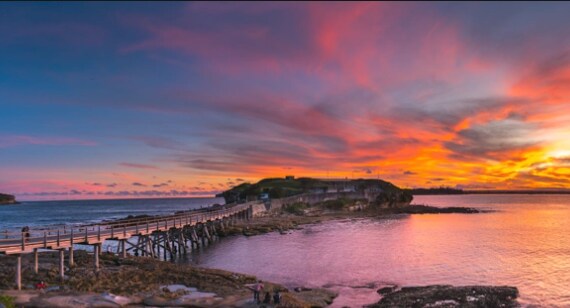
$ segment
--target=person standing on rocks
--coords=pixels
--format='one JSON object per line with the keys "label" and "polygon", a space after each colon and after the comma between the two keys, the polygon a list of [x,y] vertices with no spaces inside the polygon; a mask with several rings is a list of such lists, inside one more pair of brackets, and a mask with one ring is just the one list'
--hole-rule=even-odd
{"label": "person standing on rocks", "polygon": [[281,296],[280,291],[276,289],[274,292],[273,297],[274,304],[280,304]]}
{"label": "person standing on rocks", "polygon": [[259,280],[257,284],[254,287],[254,291],[253,289],[254,295],[254,301],[258,303],[258,304],[261,303],[260,298],[260,293],[264,288],[264,286],[261,280]]}
{"label": "person standing on rocks", "polygon": [[264,298],[263,303],[266,304],[270,304],[271,302],[271,296],[269,292],[266,292]]}
{"label": "person standing on rocks", "polygon": [[45,293],[47,286],[47,284],[43,281],[41,281],[35,285],[36,290],[39,290],[41,294]]}

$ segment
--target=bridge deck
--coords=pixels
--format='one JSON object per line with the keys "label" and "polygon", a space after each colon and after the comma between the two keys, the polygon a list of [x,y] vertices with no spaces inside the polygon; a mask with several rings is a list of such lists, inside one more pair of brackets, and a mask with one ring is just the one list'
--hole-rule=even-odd
{"label": "bridge deck", "polygon": [[44,230],[30,230],[28,237],[25,232],[14,232],[1,234],[4,238],[0,240],[0,254],[19,254],[30,253],[37,249],[63,249],[68,248],[75,244],[99,244],[108,239],[119,240],[139,235],[147,235],[157,231],[166,231],[173,227],[178,228],[200,224],[242,213],[249,210],[249,205],[236,205],[231,207],[217,210],[187,212],[174,215],[161,216],[127,220],[113,221],[94,224],[75,226]]}

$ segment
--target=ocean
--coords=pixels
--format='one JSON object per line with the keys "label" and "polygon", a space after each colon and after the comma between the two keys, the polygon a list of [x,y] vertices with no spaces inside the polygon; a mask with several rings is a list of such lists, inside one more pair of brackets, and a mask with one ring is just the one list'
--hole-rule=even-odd
{"label": "ocean", "polygon": [[287,286],[329,287],[341,293],[331,307],[358,307],[380,300],[375,288],[362,287],[368,285],[396,284],[402,286],[441,284],[464,285],[482,284],[487,285],[511,285],[519,288],[521,304],[530,307],[570,307],[570,195],[448,195],[444,196],[416,196],[413,203],[440,206],[462,206],[496,210],[495,212],[476,214],[398,215],[374,219],[345,220],[306,226],[285,236],[275,233],[251,237],[237,237],[226,239],[201,252],[195,254],[187,261],[200,266],[218,268],[257,275],[262,279],[281,283]]}
{"label": "ocean", "polygon": [[210,206],[216,203],[221,204],[225,203],[223,198],[167,198],[163,199],[127,199],[105,200],[80,200],[58,201],[32,201],[14,205],[0,205],[0,231],[9,230],[19,230],[24,226],[34,227],[39,226],[52,226],[64,224],[78,224],[99,222],[103,220],[122,218],[132,215],[161,215],[172,214],[178,211],[194,209]]}

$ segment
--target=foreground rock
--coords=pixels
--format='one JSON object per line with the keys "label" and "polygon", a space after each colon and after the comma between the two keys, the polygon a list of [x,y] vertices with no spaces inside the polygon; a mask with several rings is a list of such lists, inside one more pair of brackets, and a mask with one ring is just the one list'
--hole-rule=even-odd
{"label": "foreground rock", "polygon": [[415,308],[430,307],[464,307],[468,308],[483,307],[520,307],[516,300],[518,296],[518,291],[516,287],[504,286],[462,286],[456,287],[449,285],[431,285],[433,286],[413,287],[405,287],[400,290],[389,294],[384,297],[376,304],[371,305],[366,307],[374,308],[395,307],[411,307]]}
{"label": "foreground rock", "polygon": [[[24,291],[13,291],[14,259],[9,257],[0,257],[0,295],[11,297],[18,306],[33,307],[116,307],[128,305],[160,307],[256,307],[252,302],[251,285],[257,281],[257,277],[222,270],[201,268],[188,265],[161,261],[146,257],[132,257],[122,259],[110,254],[102,254],[101,259],[101,269],[97,272],[92,269],[93,256],[79,249],[75,254],[76,266],[66,269],[66,277],[63,282],[58,279],[57,253],[40,253],[40,273],[36,274],[26,265],[23,272]],[[282,293],[284,307],[325,307],[336,297],[336,293],[321,289],[290,291],[282,285],[264,281],[266,291],[271,293],[276,289]],[[40,280],[46,281],[49,286],[47,294],[41,294],[33,289],[33,284]],[[24,265],[31,264],[31,255],[24,255]]]}

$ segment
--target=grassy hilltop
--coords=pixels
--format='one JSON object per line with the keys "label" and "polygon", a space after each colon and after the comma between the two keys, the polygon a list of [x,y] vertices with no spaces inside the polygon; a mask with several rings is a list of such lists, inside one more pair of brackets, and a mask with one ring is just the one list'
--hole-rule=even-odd
{"label": "grassy hilltop", "polygon": [[389,194],[395,194],[393,193],[408,195],[404,191],[391,183],[381,180],[371,179],[339,180],[325,180],[310,178],[266,178],[254,184],[248,183],[243,183],[228,190],[218,195],[224,197],[226,203],[241,202],[258,198],[262,193],[267,193],[270,198],[282,198],[305,193],[322,193],[340,190],[349,191],[357,191],[374,190]]}

